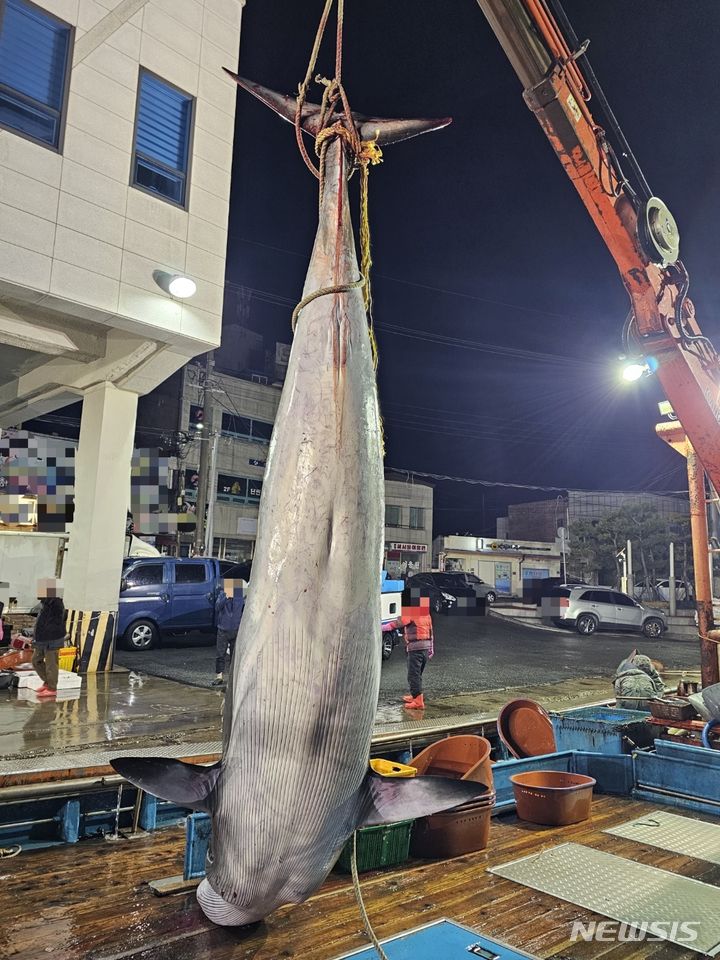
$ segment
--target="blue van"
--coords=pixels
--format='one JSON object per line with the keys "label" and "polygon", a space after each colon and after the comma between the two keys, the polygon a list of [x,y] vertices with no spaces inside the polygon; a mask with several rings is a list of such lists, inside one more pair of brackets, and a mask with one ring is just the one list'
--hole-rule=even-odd
{"label": "blue van", "polygon": [[163,636],[192,632],[215,633],[215,603],[222,586],[223,571],[217,559],[200,557],[191,559],[162,557],[130,558],[124,560],[120,593],[117,630],[118,644],[139,652],[157,646]]}

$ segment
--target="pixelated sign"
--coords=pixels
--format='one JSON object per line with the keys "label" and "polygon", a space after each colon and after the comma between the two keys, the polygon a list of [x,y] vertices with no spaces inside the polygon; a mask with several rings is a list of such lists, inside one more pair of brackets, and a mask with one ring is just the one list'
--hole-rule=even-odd
{"label": "pixelated sign", "polygon": [[37,437],[23,430],[4,431],[0,439],[0,520],[7,525],[26,525],[45,532],[64,532],[66,524],[72,521],[75,471],[75,448],[66,441],[53,438]]}
{"label": "pixelated sign", "polygon": [[183,512],[177,512],[176,499],[177,493],[174,489],[175,477],[169,458],[159,456],[158,449],[135,449],[133,456],[131,472],[131,510],[136,533],[146,535],[176,533],[178,523],[186,523],[193,518],[188,515],[187,505],[183,504]]}

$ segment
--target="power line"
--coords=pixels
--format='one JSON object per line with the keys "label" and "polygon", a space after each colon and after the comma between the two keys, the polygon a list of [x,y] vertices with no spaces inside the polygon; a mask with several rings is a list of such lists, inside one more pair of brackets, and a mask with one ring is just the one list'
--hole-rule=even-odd
{"label": "power line", "polygon": [[[641,494],[647,492],[643,490],[590,489],[574,487],[563,487],[536,485],[471,478],[458,476],[437,474],[402,468],[396,468],[388,466],[385,470],[396,474],[405,475],[409,482],[415,477],[440,481],[448,481],[488,487],[495,487],[555,493],[574,492],[593,494],[609,494],[624,495]],[[687,496],[687,490],[674,490],[670,491],[650,491],[654,496]]]}
{"label": "power line", "polygon": [[[499,356],[528,361],[579,366],[601,367],[601,362],[589,360],[584,357],[573,357],[568,355],[554,354],[517,347],[510,347],[494,343],[465,338],[453,337],[434,331],[427,331],[409,327],[400,324],[376,321],[374,325],[375,329],[381,332],[416,340],[473,350]],[[284,308],[290,306],[295,307],[296,300],[254,287],[227,282],[226,286],[251,292],[259,300],[272,306]]]}
{"label": "power line", "polygon": [[[568,315],[529,306],[476,295],[390,276],[375,271],[372,278],[379,279],[441,294],[447,296],[453,296],[483,303],[554,318],[572,321],[577,319]],[[280,247],[251,240],[231,232],[230,236],[239,241],[244,243],[287,254],[302,259],[307,263],[310,259],[307,255]]]}

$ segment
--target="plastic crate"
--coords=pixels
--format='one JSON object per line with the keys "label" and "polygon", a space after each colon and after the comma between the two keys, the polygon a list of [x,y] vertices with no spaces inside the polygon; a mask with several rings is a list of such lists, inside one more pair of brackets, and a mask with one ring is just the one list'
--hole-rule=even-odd
{"label": "plastic crate", "polygon": [[645,712],[595,706],[580,708],[551,716],[553,724],[558,751],[576,750],[608,754],[630,753],[633,749],[647,747],[653,744],[656,733],[652,725],[646,722],[651,714]]}
{"label": "plastic crate", "polygon": [[[362,828],[357,831],[357,870],[361,872],[392,866],[405,862],[409,856],[410,838],[414,820],[410,819],[391,824]],[[351,836],[341,853],[336,865],[340,870],[347,873],[351,872],[353,841]]]}
{"label": "plastic crate", "polygon": [[58,663],[59,669],[73,672],[77,654],[77,647],[65,647],[58,650]]}

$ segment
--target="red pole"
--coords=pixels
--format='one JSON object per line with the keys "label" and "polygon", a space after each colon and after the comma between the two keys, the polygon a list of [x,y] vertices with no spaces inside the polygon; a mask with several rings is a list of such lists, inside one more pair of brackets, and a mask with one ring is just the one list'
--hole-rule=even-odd
{"label": "red pole", "polygon": [[703,689],[720,681],[720,668],[717,645],[707,638],[713,626],[712,592],[709,563],[709,549],[707,525],[707,513],[704,470],[693,448],[688,441],[687,448],[687,465],[695,588],[698,617],[698,629],[701,646],[701,673]]}

